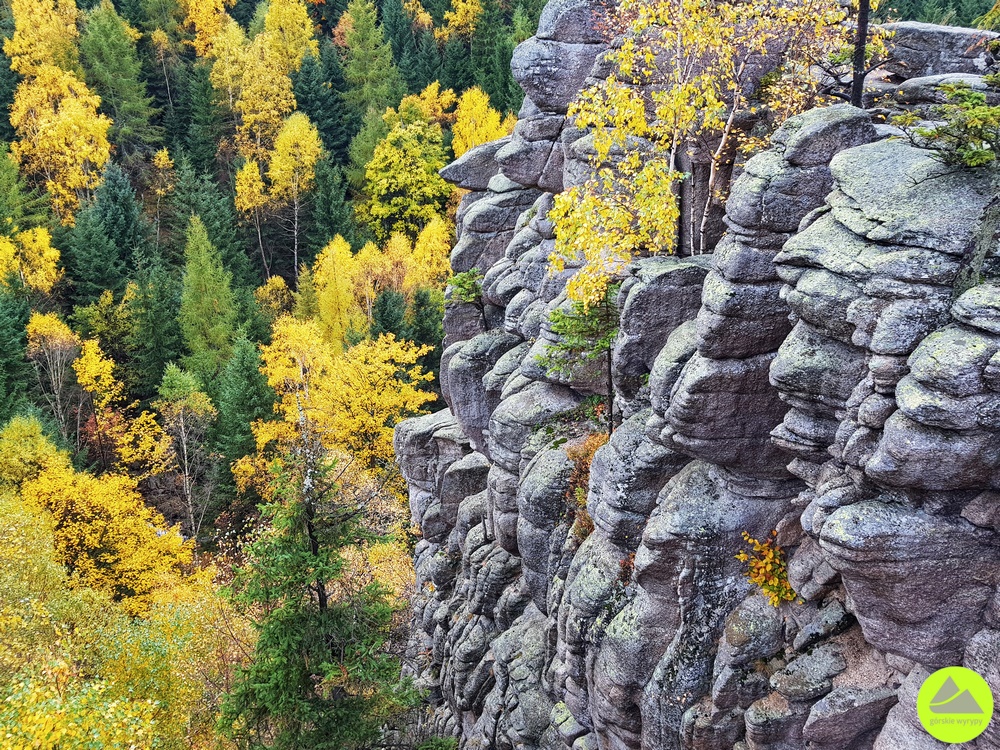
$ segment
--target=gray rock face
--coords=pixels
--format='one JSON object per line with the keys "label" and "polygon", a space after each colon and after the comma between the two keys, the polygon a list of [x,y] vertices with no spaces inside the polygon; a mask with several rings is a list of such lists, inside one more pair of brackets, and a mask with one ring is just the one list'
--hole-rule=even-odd
{"label": "gray rock face", "polygon": [[[460,204],[453,269],[484,272],[482,301],[447,305],[441,384],[449,409],[400,423],[395,443],[415,525],[421,527],[407,668],[428,697],[427,722],[481,750],[927,750],[944,747],[921,730],[914,704],[922,679],[939,666],[965,663],[1000,691],[1000,264],[990,242],[998,217],[989,175],[946,167],[847,104],[814,110],[785,122],[768,148],[747,161],[730,190],[721,239],[703,256],[641,258],[623,275],[608,389],[604,357],[555,372],[538,360],[555,340],[548,316],[567,302],[566,283],[579,266],[552,272],[554,194],[593,175],[593,138],[567,121],[567,107],[582,86],[607,72],[601,5],[593,0],[550,0],[535,36],[519,46],[512,67],[527,95],[513,136],[473,150],[442,173],[469,191]],[[985,43],[998,35],[910,23],[893,25],[897,58],[883,87],[895,102],[925,108],[938,100],[940,83],[957,78],[978,85],[993,61]],[[749,568],[771,543],[784,549],[791,593],[783,598],[748,581]],[[682,199],[691,200],[703,165],[694,159]],[[604,443],[609,397],[618,426]],[[1000,746],[991,728],[972,748]]]}
{"label": "gray rock face", "polygon": [[909,78],[950,73],[988,73],[996,63],[988,43],[1000,37],[995,33],[980,30],[938,26],[930,24],[913,22],[886,23],[883,28],[892,33],[891,52],[893,60],[885,66],[889,72],[905,78]]}

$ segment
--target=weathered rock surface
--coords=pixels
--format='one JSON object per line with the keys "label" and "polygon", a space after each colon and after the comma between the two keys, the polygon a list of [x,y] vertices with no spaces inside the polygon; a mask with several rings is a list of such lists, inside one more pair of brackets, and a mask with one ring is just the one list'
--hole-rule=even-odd
{"label": "weathered rock surface", "polygon": [[[512,67],[527,96],[513,136],[472,150],[442,175],[470,191],[460,205],[453,269],[484,272],[482,300],[447,306],[441,382],[449,409],[401,423],[396,430],[397,459],[409,485],[412,516],[424,535],[414,551],[417,578],[408,664],[429,697],[431,723],[469,748],[571,750],[927,750],[944,747],[921,730],[914,703],[923,678],[940,666],[965,663],[1000,690],[1000,282],[996,251],[977,255],[981,235],[996,232],[990,177],[945,166],[846,104],[807,112],[781,126],[768,149],[743,164],[726,205],[724,235],[702,256],[640,258],[624,274],[618,301],[620,325],[610,356],[552,371],[543,356],[558,337],[548,324],[551,311],[568,305],[564,287],[576,268],[551,272],[553,194],[587,178],[592,140],[566,120],[567,107],[587,80],[604,73],[603,5],[595,0],[550,0],[535,35],[517,49]],[[908,23],[891,25],[897,58],[884,85],[903,103],[932,105],[942,82],[958,78],[977,85],[993,65],[990,33]],[[795,596],[774,605],[747,577],[745,536],[782,546]],[[607,399],[614,403],[617,429],[589,458],[607,427]],[[972,746],[979,750],[1000,746],[993,728]]]}

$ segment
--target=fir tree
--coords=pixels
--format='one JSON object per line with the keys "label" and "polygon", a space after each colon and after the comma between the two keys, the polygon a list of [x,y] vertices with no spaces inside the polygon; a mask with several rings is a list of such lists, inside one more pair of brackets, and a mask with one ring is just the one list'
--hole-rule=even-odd
{"label": "fir tree", "polygon": [[74,286],[72,297],[74,304],[78,306],[92,304],[104,290],[110,290],[117,296],[123,292],[126,278],[125,263],[121,249],[110,240],[95,205],[91,205],[78,213],[74,227],[69,231],[66,264]]}
{"label": "fir tree", "polygon": [[32,372],[26,357],[26,338],[25,327],[28,323],[30,311],[26,299],[11,288],[2,288],[0,292],[0,423],[4,423],[27,405],[26,396]]}
{"label": "fir tree", "polygon": [[405,323],[406,303],[404,296],[399,292],[388,289],[381,292],[378,296],[373,307],[370,334],[371,338],[377,338],[384,334],[391,333],[398,339],[409,338],[409,330]]}
{"label": "fir tree", "polygon": [[216,378],[230,355],[234,334],[235,308],[231,286],[231,275],[224,269],[218,252],[210,242],[204,224],[195,215],[190,221],[185,249],[185,264],[178,320],[188,355],[184,359],[184,367],[195,373],[209,392],[213,395]]}

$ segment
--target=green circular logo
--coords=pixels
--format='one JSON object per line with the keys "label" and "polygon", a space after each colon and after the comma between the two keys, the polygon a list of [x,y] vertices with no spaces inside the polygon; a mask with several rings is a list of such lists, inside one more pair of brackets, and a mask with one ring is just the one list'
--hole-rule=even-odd
{"label": "green circular logo", "polygon": [[962,667],[950,667],[936,671],[925,680],[919,691],[917,699],[917,712],[924,729],[933,737],[943,742],[953,744],[971,741],[983,733],[991,720],[994,709],[994,698],[988,683],[975,671]]}

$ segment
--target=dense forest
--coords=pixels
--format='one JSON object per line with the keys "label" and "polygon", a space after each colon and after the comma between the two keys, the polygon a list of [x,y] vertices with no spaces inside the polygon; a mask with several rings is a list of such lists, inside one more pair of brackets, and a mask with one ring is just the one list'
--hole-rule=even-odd
{"label": "dense forest", "polygon": [[452,158],[509,132],[522,95],[510,76],[510,53],[535,25],[541,4],[351,0],[350,4],[277,0],[260,2],[15,0],[4,7],[0,99],[9,115],[0,122],[0,267],[0,592],[0,740],[5,748],[337,747],[368,742],[418,697],[400,681],[395,632],[412,574],[405,488],[392,461],[392,425],[434,403],[444,295],[458,194],[436,174]]}

